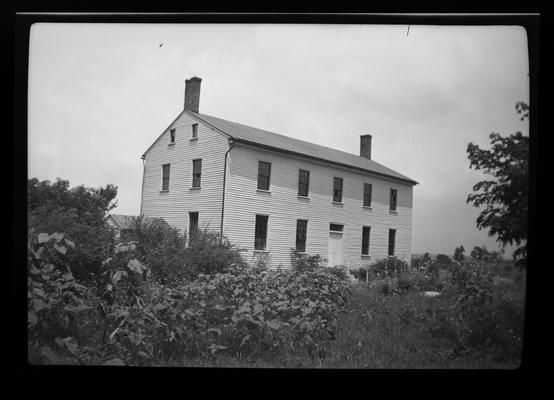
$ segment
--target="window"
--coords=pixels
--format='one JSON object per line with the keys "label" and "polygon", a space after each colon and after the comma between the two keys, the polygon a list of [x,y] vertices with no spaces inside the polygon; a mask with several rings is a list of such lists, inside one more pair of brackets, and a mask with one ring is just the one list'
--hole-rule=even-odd
{"label": "window", "polygon": [[298,187],[298,196],[301,196],[308,197],[309,189],[309,180],[310,172],[308,171],[303,170],[299,170]]}
{"label": "window", "polygon": [[197,125],[196,123],[192,125],[192,139],[196,139],[197,138],[198,130],[198,123]]}
{"label": "window", "polygon": [[308,221],[306,220],[297,220],[296,237],[296,250],[300,252],[305,252],[306,250],[307,225]]}
{"label": "window", "polygon": [[170,144],[174,144],[175,142],[175,129],[171,129],[170,132]]}
{"label": "window", "polygon": [[259,162],[258,177],[258,181],[257,188],[263,190],[269,190],[270,181],[271,163],[260,161]]}
{"label": "window", "polygon": [[343,182],[342,178],[340,178],[334,177],[333,194],[333,201],[338,202],[342,202],[342,196]]}
{"label": "window", "polygon": [[199,213],[197,212],[189,212],[189,239],[197,232],[198,228]]}
{"label": "window", "polygon": [[397,190],[395,189],[390,189],[390,210],[392,211],[396,211],[397,205]]}
{"label": "window", "polygon": [[363,205],[366,207],[371,207],[372,193],[372,185],[370,184],[364,183],[364,184]]}
{"label": "window", "polygon": [[267,228],[268,216],[260,215],[256,215],[255,226],[255,247],[254,245],[255,250],[265,250],[266,246]]}
{"label": "window", "polygon": [[369,255],[370,232],[371,227],[367,226],[364,226],[362,230],[362,249],[361,254],[364,255]]}
{"label": "window", "polygon": [[330,223],[330,231],[342,232],[343,230],[343,225]]}
{"label": "window", "polygon": [[389,229],[389,234],[388,251],[388,255],[390,256],[394,256],[395,248],[395,240],[396,230],[394,229]]}
{"label": "window", "polygon": [[168,191],[169,189],[170,169],[170,164],[166,164],[162,165],[162,190],[164,191]]}
{"label": "window", "polygon": [[201,183],[201,175],[202,163],[202,159],[197,159],[193,160],[193,180],[192,187],[197,188],[199,188]]}

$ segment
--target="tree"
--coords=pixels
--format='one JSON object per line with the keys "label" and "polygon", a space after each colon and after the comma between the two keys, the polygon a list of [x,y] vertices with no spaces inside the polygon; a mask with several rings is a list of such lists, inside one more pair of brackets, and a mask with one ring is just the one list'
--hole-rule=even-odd
{"label": "tree", "polygon": [[474,260],[481,261],[485,261],[485,260],[488,256],[490,254],[486,247],[486,246],[481,247],[477,246],[475,246],[471,252],[470,255]]}
{"label": "tree", "polygon": [[461,246],[456,248],[454,254],[454,260],[461,263],[462,262],[465,260],[464,252],[465,252],[463,245]]}
{"label": "tree", "polygon": [[82,185],[70,189],[68,181],[57,178],[56,182],[40,181],[36,178],[28,179],[28,226],[38,233],[47,233],[62,232],[77,245],[74,251],[67,251],[68,264],[72,266],[73,273],[77,279],[83,280],[93,277],[109,254],[113,237],[111,229],[105,223],[108,212],[116,206],[115,198],[117,194],[117,187],[111,184],[98,188],[89,188]]}
{"label": "tree", "polygon": [[445,268],[451,265],[452,264],[452,260],[451,259],[448,255],[442,254],[438,254],[436,258],[436,264],[441,268]]}
{"label": "tree", "polygon": [[431,258],[429,252],[425,252],[422,258],[422,263],[427,263],[433,260]]}
{"label": "tree", "polygon": [[[515,244],[519,246],[512,256],[522,268],[526,266],[527,248],[526,244],[528,228],[528,180],[529,138],[518,132],[507,137],[503,137],[497,133],[491,133],[489,137],[491,149],[480,149],[478,145],[468,143],[467,152],[470,163],[470,168],[481,170],[486,174],[492,175],[495,179],[480,181],[473,186],[474,193],[469,194],[466,201],[477,207],[485,207],[476,220],[478,229],[489,229],[489,236],[496,236],[498,242],[503,246]],[[516,109],[523,119],[529,118],[529,106],[522,102],[517,102]]]}

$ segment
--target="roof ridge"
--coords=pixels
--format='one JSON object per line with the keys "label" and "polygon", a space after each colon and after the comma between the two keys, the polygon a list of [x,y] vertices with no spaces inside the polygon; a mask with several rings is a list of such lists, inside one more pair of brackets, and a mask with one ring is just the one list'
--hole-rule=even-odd
{"label": "roof ridge", "polygon": [[322,147],[329,150],[341,152],[349,155],[359,157],[369,161],[374,161],[372,162],[379,163],[373,160],[362,157],[354,153],[352,153],[342,150],[337,149],[327,146],[297,138],[279,133],[256,127],[242,123],[221,118],[202,113],[198,113],[199,116],[204,116],[217,119],[246,127],[252,129],[254,129],[268,133],[280,136],[302,142],[310,145],[314,145]]}

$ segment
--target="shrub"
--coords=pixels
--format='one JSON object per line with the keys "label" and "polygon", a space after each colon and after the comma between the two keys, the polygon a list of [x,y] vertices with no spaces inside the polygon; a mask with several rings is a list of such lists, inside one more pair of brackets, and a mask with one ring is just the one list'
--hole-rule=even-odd
{"label": "shrub", "polygon": [[90,324],[90,319],[83,319],[81,315],[86,314],[92,309],[92,303],[87,299],[91,294],[89,289],[76,281],[69,266],[64,262],[66,253],[75,247],[74,243],[68,239],[61,233],[48,234],[44,233],[37,235],[30,229],[28,239],[28,260],[27,264],[28,278],[28,338],[30,362],[35,363],[41,363],[44,357],[51,363],[78,363],[76,358],[79,348],[79,344],[86,335]]}
{"label": "shrub", "polygon": [[190,236],[187,244],[187,233],[181,234],[177,229],[173,228],[162,222],[152,222],[146,223],[142,217],[135,219],[134,229],[129,237],[135,241],[140,255],[139,259],[149,266],[155,278],[159,279],[163,283],[184,280],[193,280],[200,274],[211,274],[225,271],[232,265],[246,266],[241,255],[242,249],[237,248],[225,237],[221,238],[219,233],[210,231],[208,227],[203,227]]}
{"label": "shrub", "polygon": [[296,249],[292,248],[290,250],[291,263],[294,269],[298,271],[308,271],[323,267],[326,260],[318,254],[313,256],[298,252]]}
{"label": "shrub", "polygon": [[351,269],[350,272],[353,276],[359,280],[366,281],[367,275],[367,269],[362,267],[359,268]]}
{"label": "shrub", "polygon": [[340,279],[343,280],[347,280],[349,277],[347,268],[344,266],[333,266],[335,267],[330,267],[326,268],[328,272],[336,276]]}
{"label": "shrub", "polygon": [[236,247],[224,235],[222,238],[218,232],[210,231],[208,227],[204,227],[190,236],[188,246],[185,252],[185,262],[189,268],[199,274],[211,274],[225,272],[230,266],[237,266],[246,267],[246,264],[241,255],[244,250]]}
{"label": "shrub", "polygon": [[271,256],[269,252],[261,252],[263,253],[255,254],[252,258],[251,265],[254,270],[257,271],[265,271],[270,269],[272,265],[272,261]]}
{"label": "shrub", "polygon": [[138,258],[145,264],[149,266],[154,278],[166,283],[174,280],[187,279],[193,279],[196,275],[196,270],[187,265],[186,261],[186,241],[185,236],[180,234],[178,230],[168,225],[164,222],[160,220],[146,222],[141,215],[134,220],[131,232],[127,235],[128,243],[135,243],[138,254]]}

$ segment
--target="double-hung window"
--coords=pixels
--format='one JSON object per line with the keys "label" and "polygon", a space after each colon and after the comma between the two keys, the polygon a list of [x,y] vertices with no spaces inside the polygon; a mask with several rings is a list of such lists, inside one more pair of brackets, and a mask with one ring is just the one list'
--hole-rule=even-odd
{"label": "double-hung window", "polygon": [[271,163],[262,161],[259,161],[258,173],[258,177],[257,188],[261,190],[269,190],[270,183]]}
{"label": "double-hung window", "polygon": [[333,188],[333,201],[336,202],[342,202],[343,181],[343,179],[341,178],[334,177]]}
{"label": "double-hung window", "polygon": [[395,250],[395,242],[396,230],[394,229],[389,229],[388,251],[388,253],[389,256],[394,256]]}
{"label": "double-hung window", "polygon": [[267,229],[268,219],[268,215],[256,215],[255,226],[255,244],[254,249],[262,251],[266,249]]}
{"label": "double-hung window", "polygon": [[372,229],[368,226],[363,226],[362,233],[362,249],[361,254],[364,255],[369,255],[370,234],[370,229]]}
{"label": "double-hung window", "polygon": [[299,170],[298,187],[298,196],[308,197],[309,189],[309,184],[310,172],[305,170]]}
{"label": "double-hung window", "polygon": [[202,159],[197,159],[193,160],[193,176],[192,187],[195,188],[199,188],[201,184],[201,179],[202,163]]}
{"label": "double-hung window", "polygon": [[372,185],[370,184],[364,183],[363,203],[363,206],[366,207],[371,207],[372,195]]}
{"label": "double-hung window", "polygon": [[170,164],[163,164],[162,167],[162,191],[167,191],[169,190],[170,170]]}
{"label": "double-hung window", "polygon": [[296,236],[296,250],[300,252],[305,252],[306,250],[307,229],[307,225],[308,221],[299,219],[298,221],[297,219]]}
{"label": "double-hung window", "polygon": [[189,238],[190,238],[197,232],[198,228],[199,213],[197,212],[189,212]]}

